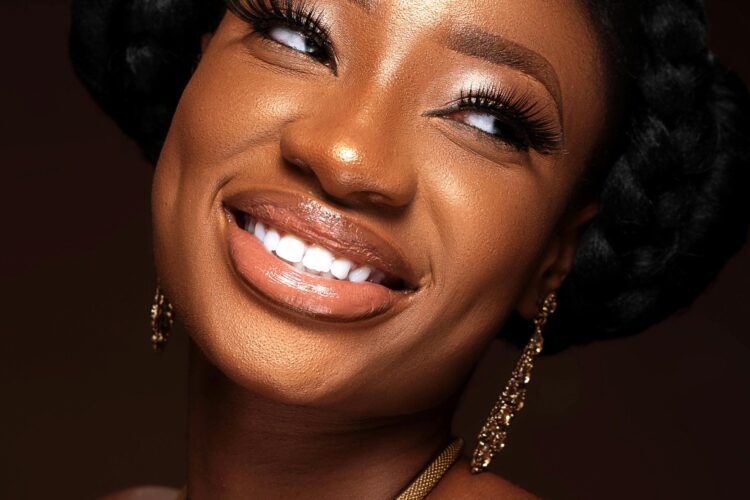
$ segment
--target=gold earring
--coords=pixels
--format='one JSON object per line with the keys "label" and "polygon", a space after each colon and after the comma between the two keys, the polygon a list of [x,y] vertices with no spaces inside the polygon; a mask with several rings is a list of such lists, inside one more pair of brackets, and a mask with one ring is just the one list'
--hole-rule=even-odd
{"label": "gold earring", "polygon": [[174,322],[174,313],[172,305],[162,291],[160,286],[157,285],[153,303],[150,312],[150,321],[152,333],[151,338],[152,347],[155,352],[161,352],[164,348],[168,340],[169,334]]}
{"label": "gold earring", "polygon": [[539,312],[534,320],[534,332],[515,367],[510,378],[497,401],[492,409],[488,418],[478,435],[478,443],[474,451],[471,463],[471,472],[475,474],[483,472],[487,469],[494,455],[504,448],[507,435],[510,424],[515,415],[523,408],[527,387],[535,359],[542,352],[543,342],[543,330],[549,317],[555,310],[557,306],[557,297],[553,291],[543,301]]}

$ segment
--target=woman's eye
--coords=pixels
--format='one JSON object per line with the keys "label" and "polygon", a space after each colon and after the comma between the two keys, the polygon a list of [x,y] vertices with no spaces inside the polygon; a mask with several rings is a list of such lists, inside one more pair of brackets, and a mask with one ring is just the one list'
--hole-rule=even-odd
{"label": "woman's eye", "polygon": [[497,136],[502,133],[500,121],[492,114],[486,112],[467,110],[462,110],[451,114],[452,119],[456,120],[479,130],[493,136]]}
{"label": "woman's eye", "polygon": [[316,57],[321,55],[321,49],[300,31],[284,26],[275,26],[268,30],[267,36],[274,41],[280,44],[299,52]]}
{"label": "woman's eye", "polygon": [[520,151],[527,151],[532,145],[528,136],[521,126],[515,125],[491,112],[478,109],[459,109],[448,114],[447,117],[462,124],[472,128],[487,136],[491,139],[507,145]]}

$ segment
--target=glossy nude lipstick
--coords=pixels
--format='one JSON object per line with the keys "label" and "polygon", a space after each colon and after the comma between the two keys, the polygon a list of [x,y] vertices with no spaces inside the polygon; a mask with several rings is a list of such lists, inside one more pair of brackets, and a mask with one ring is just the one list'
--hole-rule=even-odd
{"label": "glossy nude lipstick", "polygon": [[343,214],[307,196],[297,193],[267,189],[241,191],[228,195],[222,202],[229,221],[228,238],[229,256],[235,270],[254,291],[278,305],[302,314],[330,321],[354,321],[367,319],[405,305],[417,287],[418,278],[396,245],[383,236]]}

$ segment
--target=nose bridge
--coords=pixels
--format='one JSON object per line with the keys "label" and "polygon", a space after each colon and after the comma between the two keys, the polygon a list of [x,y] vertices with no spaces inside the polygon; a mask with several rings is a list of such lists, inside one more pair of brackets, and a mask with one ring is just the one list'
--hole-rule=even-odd
{"label": "nose bridge", "polygon": [[350,202],[363,201],[382,203],[398,207],[407,205],[414,197],[416,189],[416,172],[408,159],[399,153],[399,124],[397,104],[393,97],[395,90],[381,85],[373,78],[368,81],[352,80],[346,85],[341,81],[321,99],[311,100],[308,110],[287,126],[282,134],[281,141],[282,154],[291,163],[312,172],[328,195]]}

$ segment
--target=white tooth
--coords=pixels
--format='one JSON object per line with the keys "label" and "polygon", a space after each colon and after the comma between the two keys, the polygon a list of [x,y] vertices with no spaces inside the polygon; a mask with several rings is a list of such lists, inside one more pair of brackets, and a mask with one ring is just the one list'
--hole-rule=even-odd
{"label": "white tooth", "polygon": [[272,228],[267,231],[263,240],[263,244],[268,251],[272,252],[276,250],[279,244],[280,240],[280,234],[274,229]]}
{"label": "white tooth", "polygon": [[245,224],[244,229],[249,232],[253,234],[255,223],[254,219],[248,216],[245,220]]}
{"label": "white tooth", "polygon": [[360,282],[364,282],[370,275],[372,271],[372,268],[368,266],[362,266],[350,272],[348,277],[349,281],[357,283]]}
{"label": "white tooth", "polygon": [[330,273],[336,278],[341,280],[345,280],[353,264],[350,260],[341,258],[343,259],[335,259],[332,264],[330,269]]}
{"label": "white tooth", "polygon": [[277,256],[291,263],[297,263],[302,261],[306,248],[305,243],[300,239],[292,235],[288,234],[281,238],[276,249]]}
{"label": "white tooth", "polygon": [[333,255],[326,249],[317,245],[313,245],[306,250],[302,263],[307,269],[318,272],[329,272],[334,259]]}
{"label": "white tooth", "polygon": [[263,242],[265,238],[267,231],[265,226],[262,222],[258,221],[255,225],[254,229],[254,233],[256,237],[257,238],[261,241]]}

